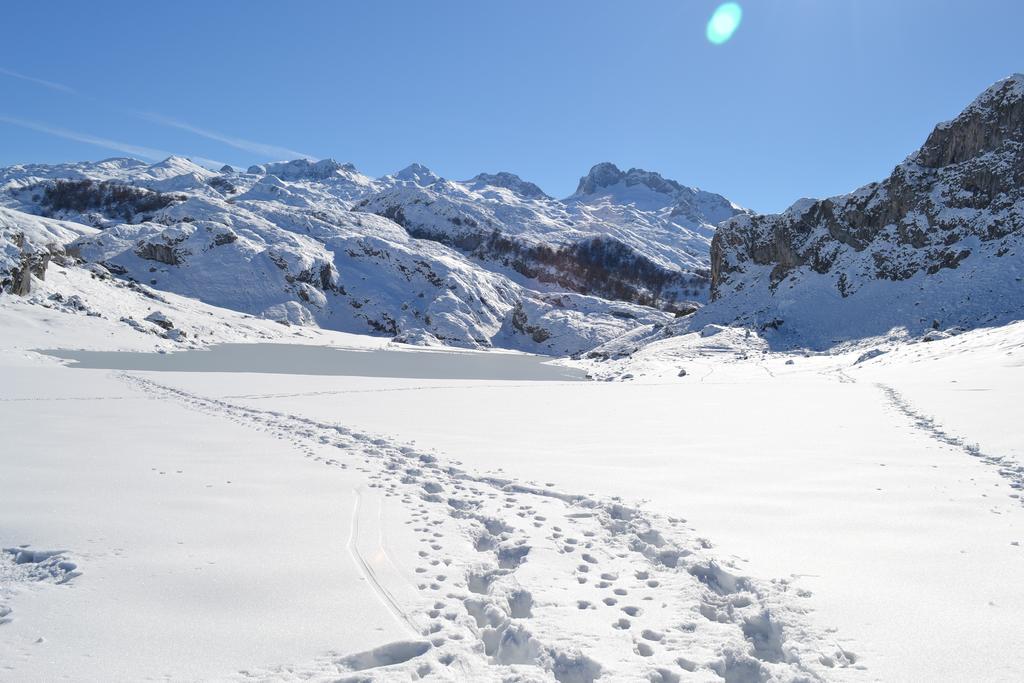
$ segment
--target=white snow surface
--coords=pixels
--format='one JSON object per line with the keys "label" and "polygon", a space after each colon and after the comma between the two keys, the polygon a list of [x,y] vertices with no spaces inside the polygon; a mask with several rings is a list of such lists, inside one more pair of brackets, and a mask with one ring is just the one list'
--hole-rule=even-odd
{"label": "white snow surface", "polygon": [[0,400],[4,455],[0,459],[0,549],[0,680],[140,680],[272,680],[717,681],[1018,680],[1020,671],[1024,513],[1019,486],[1024,447],[1009,407],[1021,402],[1024,323],[925,342],[882,338],[827,354],[773,354],[762,339],[729,326],[681,335],[573,362],[603,381],[565,383],[86,370],[63,367],[32,348],[167,350],[221,341],[283,341],[367,349],[387,346],[385,339],[279,325],[77,268],[53,266],[29,297],[0,297]]}

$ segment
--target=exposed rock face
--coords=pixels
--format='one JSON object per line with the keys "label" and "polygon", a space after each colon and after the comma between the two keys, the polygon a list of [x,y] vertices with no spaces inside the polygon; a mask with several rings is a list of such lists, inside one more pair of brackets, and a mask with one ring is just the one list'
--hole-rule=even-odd
{"label": "exposed rock face", "polygon": [[18,265],[10,270],[9,276],[10,280],[7,287],[11,293],[20,296],[26,296],[31,292],[32,276],[45,280],[45,272],[49,264],[51,255],[49,251],[34,249],[25,244],[23,235],[20,239],[15,239],[15,245],[22,249]]}
{"label": "exposed rock face", "polygon": [[7,292],[20,296],[27,296],[31,293],[33,277],[44,281],[48,266],[53,259],[64,262],[65,252],[60,244],[51,242],[40,244],[30,239],[23,233],[6,234],[0,233],[0,248],[4,253],[0,253],[0,293]]}
{"label": "exposed rock face", "polygon": [[[817,201],[802,200],[782,214],[739,216],[720,225],[711,245],[712,298],[721,314],[747,320],[804,317],[800,305],[826,306],[828,299],[819,289],[829,289],[833,298],[842,300],[873,296],[882,308],[911,289],[879,289],[886,283],[918,280],[916,291],[925,286],[921,279],[939,275],[942,282],[963,281],[948,287],[950,295],[967,297],[958,303],[944,302],[963,313],[973,289],[971,308],[978,308],[979,299],[995,297],[999,288],[1013,287],[1013,274],[1019,269],[1024,235],[1024,75],[1017,75],[994,84],[953,121],[938,125],[921,148],[898,166],[888,178],[845,195]],[[919,315],[907,315],[905,321],[890,320],[912,326],[924,321]],[[994,302],[1002,313],[1012,314],[1011,309]],[[971,319],[960,319],[957,324],[973,324]],[[931,295],[928,304],[941,298]]]}
{"label": "exposed rock face", "polygon": [[659,173],[632,168],[625,172],[621,171],[616,165],[608,162],[603,162],[594,166],[586,176],[582,177],[577,188],[576,195],[585,195],[594,194],[603,189],[622,183],[626,186],[643,185],[656,192],[667,194],[682,191],[685,187],[674,181],[664,179]]}
{"label": "exposed rock face", "polygon": [[55,261],[62,266],[70,263],[64,245],[85,233],[96,232],[89,227],[29,215],[0,206],[0,293],[9,293],[26,296],[32,292],[33,277],[43,281],[50,262]]}
{"label": "exposed rock face", "polygon": [[581,178],[575,193],[565,201],[570,204],[593,204],[602,199],[610,199],[620,205],[632,205],[641,209],[658,212],[668,208],[667,218],[681,226],[706,226],[710,228],[728,218],[750,212],[737,206],[721,195],[686,186],[651,171],[635,168],[623,171],[612,163],[604,162],[594,166],[587,175]]}
{"label": "exposed rock face", "polygon": [[180,265],[183,261],[182,257],[175,249],[173,245],[159,242],[143,242],[138,247],[135,252],[141,259],[150,260],[169,265]]}

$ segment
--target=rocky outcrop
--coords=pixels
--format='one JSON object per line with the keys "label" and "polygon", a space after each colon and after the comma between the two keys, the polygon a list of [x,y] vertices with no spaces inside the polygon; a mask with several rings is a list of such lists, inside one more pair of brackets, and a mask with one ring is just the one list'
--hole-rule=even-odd
{"label": "rocky outcrop", "polygon": [[[845,251],[863,252],[872,247],[873,278],[904,281],[919,271],[931,272],[956,267],[971,251],[959,245],[972,236],[983,242],[993,242],[1024,231],[1024,213],[1020,210],[1024,195],[1024,76],[1018,75],[992,86],[952,122],[938,125],[920,150],[895,169],[888,179],[866,186],[851,194],[817,201],[801,201],[782,214],[742,216],[722,224],[711,244],[712,298],[725,295],[750,263],[770,267],[768,286],[775,287],[795,269],[808,268],[820,274],[833,273],[840,257]],[[834,273],[840,293],[847,297],[860,274],[841,270]]]}
{"label": "rocky outcrop", "polygon": [[140,241],[135,249],[135,253],[139,258],[174,266],[181,265],[189,254],[187,250],[182,249],[178,246],[185,240],[185,235],[169,235],[161,234]]}
{"label": "rocky outcrop", "polygon": [[27,240],[24,234],[19,233],[11,236],[9,244],[3,245],[11,255],[3,260],[10,264],[5,268],[0,260],[0,292],[6,292],[20,296],[26,296],[31,293],[33,277],[43,280],[52,258],[64,256],[62,246],[55,244],[40,246]]}
{"label": "rocky outcrop", "polygon": [[83,226],[30,215],[0,206],[0,293],[9,293],[26,296],[33,291],[33,279],[44,280],[49,266],[53,262],[63,266],[70,265],[75,261],[65,250],[65,245],[81,235],[96,230]]}
{"label": "rocky outcrop", "polygon": [[31,292],[32,282],[32,276],[44,279],[46,270],[50,260],[50,254],[46,252],[29,252],[23,251],[17,267],[11,269],[9,291],[15,295],[26,296]]}
{"label": "rocky outcrop", "polygon": [[[928,287],[925,279],[935,277],[950,281],[947,272],[965,280],[957,286],[966,297],[974,287],[972,308],[977,308],[979,298],[996,296],[997,286],[1013,288],[1024,240],[1024,75],[1015,75],[990,87],[954,120],[937,126],[921,148],[893,170],[890,177],[849,194],[821,200],[801,200],[781,214],[738,216],[720,225],[711,245],[711,293],[718,309],[742,317],[744,307],[763,320],[785,307],[785,313],[769,317],[782,320],[798,315],[801,304],[823,306],[822,287],[830,289],[835,299],[853,299],[868,291],[881,304],[911,290],[886,288],[885,283],[917,282],[917,289]],[[908,324],[916,324],[916,315],[907,315]]]}
{"label": "rocky outcrop", "polygon": [[632,168],[625,172],[619,169],[615,164],[608,162],[603,162],[592,167],[588,174],[580,179],[575,195],[590,195],[595,194],[601,190],[621,183],[627,187],[638,185],[643,185],[656,192],[668,194],[684,191],[684,186],[674,181],[665,179],[659,173]]}

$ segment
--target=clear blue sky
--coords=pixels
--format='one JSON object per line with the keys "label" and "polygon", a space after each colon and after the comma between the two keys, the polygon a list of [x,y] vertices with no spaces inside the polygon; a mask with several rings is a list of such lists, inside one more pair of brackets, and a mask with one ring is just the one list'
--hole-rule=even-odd
{"label": "clear blue sky", "polygon": [[591,164],[604,160],[658,171],[667,177],[718,192],[760,211],[780,210],[797,198],[841,193],[884,176],[923,140],[936,122],[950,118],[993,81],[1024,68],[1024,2],[1017,0],[743,0],[743,21],[730,42],[715,47],[705,38],[706,23],[719,2],[699,0],[488,0],[281,2],[176,0],[172,2],[18,2],[4,5],[0,33],[0,165],[102,158],[126,153],[81,141],[92,139],[154,157],[167,152],[239,165],[299,154],[350,161],[369,175],[385,174],[418,160],[448,178],[463,179],[482,171],[511,170],[558,196],[568,195]]}

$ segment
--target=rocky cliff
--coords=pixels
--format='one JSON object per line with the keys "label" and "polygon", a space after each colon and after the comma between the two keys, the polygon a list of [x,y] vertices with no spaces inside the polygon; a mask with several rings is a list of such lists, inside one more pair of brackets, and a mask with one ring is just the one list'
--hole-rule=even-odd
{"label": "rocky cliff", "polygon": [[720,224],[711,246],[712,305],[701,317],[752,324],[775,330],[792,341],[807,340],[813,345],[866,334],[882,334],[893,327],[920,328],[979,325],[1020,316],[1024,311],[1021,282],[1024,233],[1024,75],[1018,74],[992,85],[955,119],[937,126],[923,145],[881,182],[869,184],[850,194],[819,200],[801,200],[780,215],[740,215]]}

